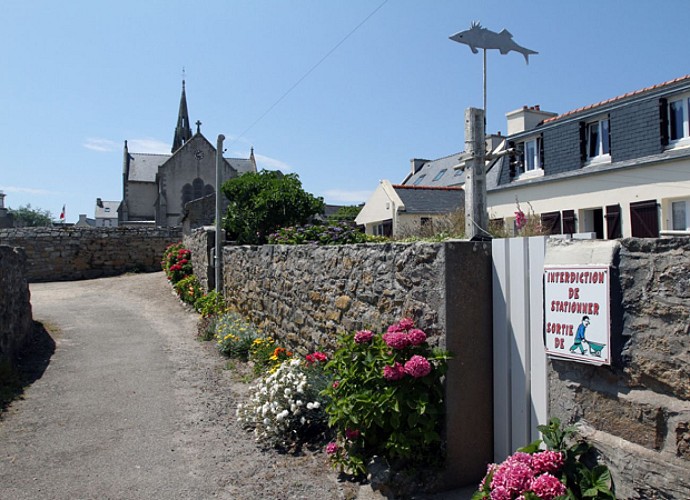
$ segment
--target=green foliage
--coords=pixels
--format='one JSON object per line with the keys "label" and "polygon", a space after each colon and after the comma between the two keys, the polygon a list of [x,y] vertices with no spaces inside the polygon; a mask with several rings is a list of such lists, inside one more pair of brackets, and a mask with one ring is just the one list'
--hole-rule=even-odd
{"label": "green foliage", "polygon": [[203,295],[203,289],[197,277],[193,275],[189,275],[175,283],[174,287],[181,300],[189,304],[194,305],[199,298]]}
{"label": "green foliage", "polygon": [[363,207],[363,205],[353,205],[349,206],[343,206],[338,208],[334,214],[331,215],[326,219],[330,222],[341,222],[346,221],[353,222]]}
{"label": "green foliage", "polygon": [[304,191],[297,175],[293,174],[284,175],[279,172],[263,171],[257,173],[249,172],[225,182],[222,187],[223,193],[230,200],[224,226],[230,238],[244,244],[262,244],[266,242],[267,236],[280,227],[307,223],[314,215],[323,212],[323,200]]}
{"label": "green foliage", "polygon": [[224,355],[228,357],[248,361],[249,351],[255,339],[259,338],[259,334],[252,324],[243,319],[240,315],[234,312],[228,312],[219,316],[215,323],[215,337],[218,350]]}
{"label": "green foliage", "polygon": [[370,241],[372,238],[360,231],[349,223],[342,222],[326,225],[310,224],[302,226],[286,227],[278,229],[278,231],[268,236],[268,243],[293,245],[298,244],[306,244],[329,245],[362,243]]}
{"label": "green foliage", "polygon": [[175,284],[193,273],[191,261],[191,251],[184,248],[183,244],[180,242],[168,246],[164,252],[163,258],[161,262],[161,265],[171,283]]}
{"label": "green foliage", "polygon": [[204,317],[216,316],[225,312],[227,307],[222,294],[215,290],[213,290],[204,295],[201,296],[194,304],[195,309]]}
{"label": "green foliage", "polygon": [[406,319],[390,327],[382,337],[366,330],[339,338],[339,347],[326,367],[334,382],[323,392],[329,399],[326,409],[330,426],[335,428],[338,436],[336,442],[330,443],[327,450],[334,465],[345,471],[355,474],[363,474],[368,460],[377,455],[402,465],[433,464],[443,458],[438,451],[440,427],[444,413],[442,380],[447,368],[448,354],[428,347],[425,333],[413,327],[412,321]]}
{"label": "green foliage", "polygon": [[8,209],[8,211],[13,217],[15,227],[38,227],[51,226],[53,217],[50,211],[37,208],[33,209],[29,203],[25,206],[21,206],[17,209]]}

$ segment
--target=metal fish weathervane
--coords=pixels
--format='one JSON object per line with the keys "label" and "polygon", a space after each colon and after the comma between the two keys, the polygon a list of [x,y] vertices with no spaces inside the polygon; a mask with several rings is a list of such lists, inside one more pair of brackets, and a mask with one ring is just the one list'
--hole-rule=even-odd
{"label": "metal fish weathervane", "polygon": [[504,55],[511,51],[515,51],[521,53],[524,57],[528,65],[529,63],[529,55],[538,54],[538,52],[523,47],[514,42],[512,38],[512,34],[505,29],[498,33],[494,32],[482,27],[479,22],[473,22],[470,29],[459,32],[449,37],[451,40],[468,45],[474,54],[478,53],[478,48],[485,49],[497,49]]}

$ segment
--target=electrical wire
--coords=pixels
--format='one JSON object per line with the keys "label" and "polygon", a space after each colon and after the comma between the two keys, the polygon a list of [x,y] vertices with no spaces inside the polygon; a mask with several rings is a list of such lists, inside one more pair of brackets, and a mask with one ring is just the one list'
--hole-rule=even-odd
{"label": "electrical wire", "polygon": [[228,147],[229,148],[242,138],[260,122],[294,90],[331,55],[357,31],[385,5],[389,0],[384,0],[372,11],[344,37],[337,43],[320,59],[308,70],[271,105],[253,122],[238,136],[234,140]]}

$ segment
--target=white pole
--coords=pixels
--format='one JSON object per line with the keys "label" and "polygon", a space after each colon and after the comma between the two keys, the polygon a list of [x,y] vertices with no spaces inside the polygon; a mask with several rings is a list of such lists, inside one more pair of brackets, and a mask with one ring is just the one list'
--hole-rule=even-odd
{"label": "white pole", "polygon": [[222,158],[224,135],[220,134],[217,139],[216,158],[215,194],[215,255],[214,263],[215,269],[215,289],[217,293],[222,293],[221,278],[221,266],[222,262],[221,249],[221,175]]}

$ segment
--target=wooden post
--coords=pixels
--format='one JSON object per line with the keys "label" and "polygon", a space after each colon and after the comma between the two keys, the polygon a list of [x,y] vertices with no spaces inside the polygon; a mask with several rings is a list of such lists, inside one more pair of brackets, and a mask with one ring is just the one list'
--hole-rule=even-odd
{"label": "wooden post", "polygon": [[488,228],[488,220],[486,196],[485,157],[485,131],[484,113],[483,109],[469,108],[465,112],[465,150],[469,157],[465,165],[465,225],[466,239],[489,237]]}

